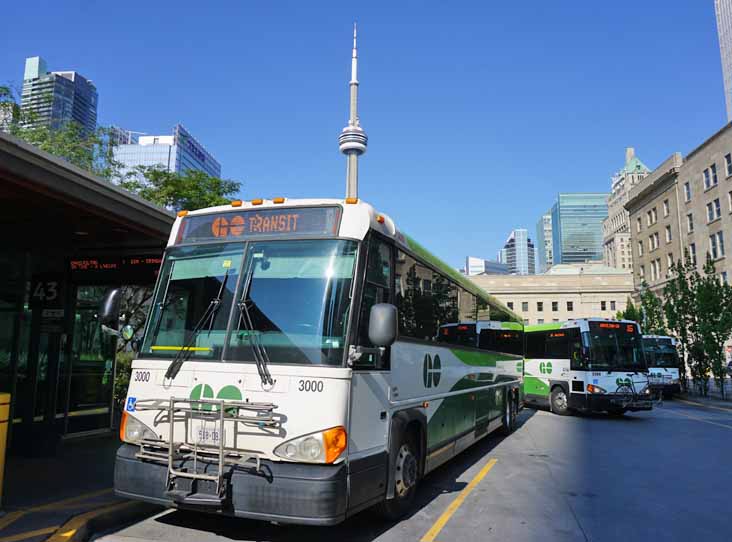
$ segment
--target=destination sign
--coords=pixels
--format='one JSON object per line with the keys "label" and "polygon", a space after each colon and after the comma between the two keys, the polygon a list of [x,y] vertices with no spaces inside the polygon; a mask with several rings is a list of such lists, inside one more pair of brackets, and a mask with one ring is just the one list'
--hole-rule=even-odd
{"label": "destination sign", "polygon": [[294,208],[246,210],[185,217],[182,222],[176,243],[186,243],[219,240],[234,240],[252,237],[296,236],[333,236],[337,234],[341,211],[339,207],[311,207],[307,208]]}

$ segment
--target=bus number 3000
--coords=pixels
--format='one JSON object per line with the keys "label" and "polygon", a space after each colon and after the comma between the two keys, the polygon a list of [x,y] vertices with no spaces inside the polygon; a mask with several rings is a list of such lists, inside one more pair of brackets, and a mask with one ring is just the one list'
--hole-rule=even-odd
{"label": "bus number 3000", "polygon": [[299,391],[312,392],[322,392],[324,387],[323,381],[311,380],[299,380]]}
{"label": "bus number 3000", "polygon": [[136,371],[134,377],[134,381],[147,382],[151,381],[150,380],[151,375],[149,371]]}

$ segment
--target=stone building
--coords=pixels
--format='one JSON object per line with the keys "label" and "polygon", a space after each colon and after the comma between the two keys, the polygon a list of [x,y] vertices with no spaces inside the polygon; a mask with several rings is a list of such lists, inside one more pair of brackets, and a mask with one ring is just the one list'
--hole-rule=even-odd
{"label": "stone building", "polygon": [[511,275],[478,275],[469,278],[476,284],[493,295],[522,317],[526,324],[537,324],[563,321],[574,318],[591,317],[613,318],[618,311],[625,310],[627,301],[633,291],[633,279],[630,271],[606,267],[597,262],[583,264],[555,264],[546,274],[529,276]]}
{"label": "stone building", "polygon": [[628,212],[624,206],[628,199],[629,190],[651,171],[636,157],[634,148],[628,147],[626,151],[624,167],[612,178],[612,185],[611,192],[608,197],[608,216],[603,223],[603,263],[607,266],[622,269],[632,269],[632,255],[630,243],[630,230],[628,220]]}
{"label": "stone building", "polygon": [[639,290],[644,280],[653,291],[661,293],[666,282],[670,265],[688,253],[701,270],[708,254],[712,257],[721,280],[727,281],[732,269],[730,259],[726,257],[730,249],[729,241],[732,236],[732,124],[728,124],[683,158],[679,152],[672,155],[631,190],[625,207],[629,211],[634,265],[633,272],[635,289]]}

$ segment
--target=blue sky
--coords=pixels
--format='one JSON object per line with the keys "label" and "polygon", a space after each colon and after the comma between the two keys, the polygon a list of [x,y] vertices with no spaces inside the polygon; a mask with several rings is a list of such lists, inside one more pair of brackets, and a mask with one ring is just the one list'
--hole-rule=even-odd
{"label": "blue sky", "polygon": [[0,81],[21,84],[25,56],[43,55],[50,70],[75,70],[94,80],[99,90],[99,121],[149,133],[166,133],[180,120],[222,163],[224,176],[243,181],[242,197],[343,197],[346,164],[337,150],[337,136],[346,122],[351,22],[359,22],[360,117],[369,137],[369,148],[360,165],[360,196],[391,215],[402,228],[456,267],[469,255],[493,258],[512,228],[527,227],[533,233],[538,217],[551,206],[557,191],[609,191],[610,176],[622,166],[625,146],[634,146],[640,158],[652,169],[674,151],[687,152],[725,124],[722,78],[712,0],[616,0],[612,2],[524,0],[520,2],[285,2],[91,1],[25,1],[6,4],[0,46]]}

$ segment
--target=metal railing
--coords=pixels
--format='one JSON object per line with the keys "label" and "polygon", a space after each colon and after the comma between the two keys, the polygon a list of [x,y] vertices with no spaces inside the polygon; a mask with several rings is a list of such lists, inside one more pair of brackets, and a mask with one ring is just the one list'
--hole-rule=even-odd
{"label": "metal railing", "polygon": [[[215,495],[220,499],[224,497],[225,466],[250,466],[260,472],[262,451],[226,447],[226,428],[236,429],[237,425],[266,429],[279,429],[282,419],[274,412],[277,404],[217,399],[193,399],[172,397],[168,399],[150,399],[136,401],[135,411],[156,411],[155,425],[167,423],[169,428],[168,439],[143,439],[140,443],[140,451],[136,454],[137,458],[167,465],[167,492],[175,492],[177,479],[186,479],[194,481],[207,481],[215,484]],[[202,430],[219,438],[207,439],[195,438],[193,425],[196,421],[204,426],[211,425],[212,429]],[[175,426],[183,423],[184,437],[176,440]],[[202,465],[216,464],[216,470],[212,473],[203,473]],[[212,440],[218,444],[205,443],[201,440]]]}

